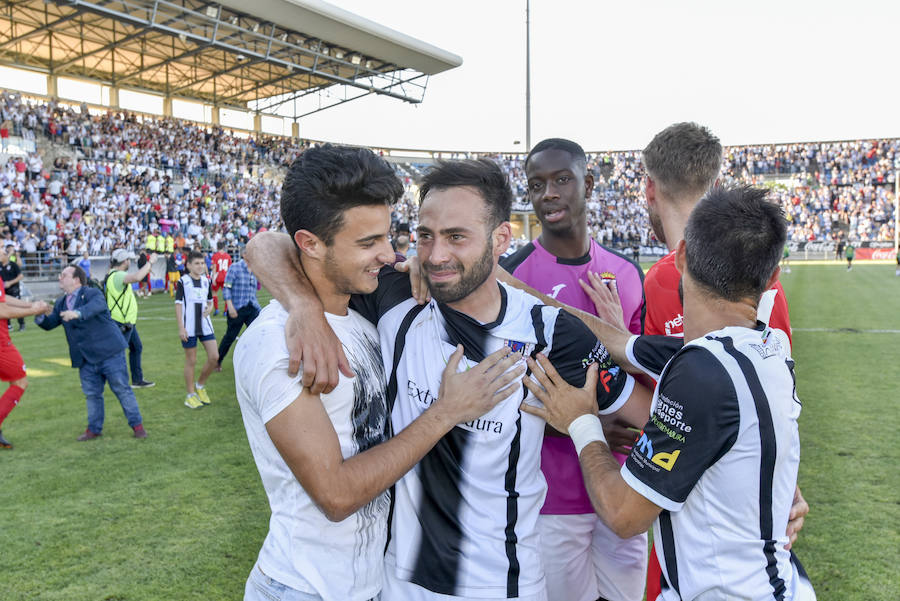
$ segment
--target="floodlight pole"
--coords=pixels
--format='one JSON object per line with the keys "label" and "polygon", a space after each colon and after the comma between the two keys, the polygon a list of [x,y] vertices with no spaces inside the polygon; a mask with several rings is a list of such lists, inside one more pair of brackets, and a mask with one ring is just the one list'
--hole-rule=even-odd
{"label": "floodlight pole", "polygon": [[531,151],[531,95],[530,72],[530,0],[526,0],[526,100],[526,104],[525,108],[526,116],[526,152]]}
{"label": "floodlight pole", "polygon": [[894,227],[895,231],[894,238],[894,253],[897,254],[898,250],[898,246],[900,246],[900,168],[895,171],[895,189],[894,212]]}

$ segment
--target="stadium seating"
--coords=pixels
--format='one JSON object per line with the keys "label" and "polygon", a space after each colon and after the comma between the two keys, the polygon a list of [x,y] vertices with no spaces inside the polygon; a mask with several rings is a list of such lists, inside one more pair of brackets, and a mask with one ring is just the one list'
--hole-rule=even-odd
{"label": "stadium seating", "polygon": [[[237,252],[257,230],[279,228],[279,184],[286,168],[310,143],[277,136],[248,136],[213,126],[201,127],[172,118],[154,118],[123,112],[92,113],[88,108],[28,99],[2,91],[0,98],[0,118],[10,135],[37,143],[37,150],[22,156],[0,156],[0,206],[5,218],[0,237],[17,246],[26,258],[32,254],[55,264],[82,254],[107,255],[116,247],[140,249],[148,232],[159,230],[182,234],[187,245],[210,249],[224,238]],[[789,240],[796,242],[832,242],[841,237],[859,242],[893,241],[894,163],[900,140],[886,139],[727,147],[720,180],[770,186],[790,221]],[[590,153],[587,164],[595,179],[594,195],[588,205],[589,229],[600,242],[613,247],[654,246],[641,190],[643,173],[639,151]],[[426,166],[413,163],[394,165],[407,190],[394,210],[394,221],[416,223],[417,205],[412,184]],[[523,154],[490,154],[507,171],[516,201],[514,210],[528,211]]]}

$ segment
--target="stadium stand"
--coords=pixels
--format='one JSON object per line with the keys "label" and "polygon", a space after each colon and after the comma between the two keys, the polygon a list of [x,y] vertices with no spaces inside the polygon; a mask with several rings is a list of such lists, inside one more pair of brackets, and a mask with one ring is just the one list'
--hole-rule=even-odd
{"label": "stadium stand", "polygon": [[[285,169],[310,143],[294,138],[239,133],[216,126],[199,126],[173,118],[157,118],[121,111],[91,111],[88,107],[28,98],[4,91],[0,96],[0,117],[8,139],[17,138],[35,143],[35,151],[7,155],[0,173],[0,208],[4,219],[0,239],[17,246],[31,275],[36,268],[56,269],[61,262],[83,254],[106,255],[116,248],[140,249],[147,234],[157,230],[185,238],[185,244],[211,250],[223,238],[237,255],[254,232],[280,227],[279,186]],[[894,166],[900,139],[726,147],[722,181],[768,185],[789,216],[791,242],[833,244],[843,238],[859,243],[893,242]],[[596,180],[594,194],[589,204],[589,227],[597,241],[613,247],[651,249],[658,244],[652,239],[641,191],[642,170],[640,151],[591,153],[588,165]],[[426,164],[393,163],[407,190],[394,211],[394,222],[416,223],[417,210],[415,183]],[[488,155],[508,173],[518,212],[529,212],[522,155]]]}

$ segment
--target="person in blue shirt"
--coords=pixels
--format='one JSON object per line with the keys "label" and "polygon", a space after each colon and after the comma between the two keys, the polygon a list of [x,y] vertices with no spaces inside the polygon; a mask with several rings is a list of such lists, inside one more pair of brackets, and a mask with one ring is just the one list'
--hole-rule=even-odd
{"label": "person in blue shirt", "polygon": [[89,254],[86,249],[83,253],[83,258],[77,263],[85,272],[88,279],[90,279],[91,275],[91,263],[89,258]]}

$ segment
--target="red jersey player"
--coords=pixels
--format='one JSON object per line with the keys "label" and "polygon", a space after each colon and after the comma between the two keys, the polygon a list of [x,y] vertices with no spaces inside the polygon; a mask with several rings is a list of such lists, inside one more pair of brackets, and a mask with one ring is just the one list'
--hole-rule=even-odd
{"label": "red jersey player", "polygon": [[219,315],[218,291],[223,288],[227,272],[232,262],[232,257],[225,250],[227,244],[225,240],[219,240],[217,247],[217,252],[212,255],[212,267],[211,288],[213,297],[214,315]]}
{"label": "red jersey player", "polygon": [[[9,383],[9,387],[0,397],[0,427],[9,414],[17,405],[27,386],[27,380],[24,362],[19,352],[13,344],[9,336],[8,325],[9,319],[41,314],[51,311],[49,305],[42,301],[31,303],[7,296],[0,280],[0,380]],[[13,449],[13,445],[4,438],[0,429],[0,448]]]}

